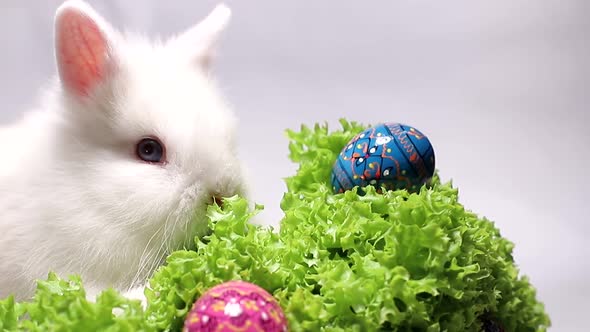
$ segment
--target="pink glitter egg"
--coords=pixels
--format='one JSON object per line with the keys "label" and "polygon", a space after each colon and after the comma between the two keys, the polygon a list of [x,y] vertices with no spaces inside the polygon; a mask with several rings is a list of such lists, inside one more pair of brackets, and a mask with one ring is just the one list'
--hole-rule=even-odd
{"label": "pink glitter egg", "polygon": [[183,332],[227,332],[231,331],[252,332],[258,331],[275,332],[284,332],[288,331],[287,321],[281,307],[274,297],[260,287],[248,282],[240,281],[229,281],[211,288],[202,295],[193,306],[185,321]]}

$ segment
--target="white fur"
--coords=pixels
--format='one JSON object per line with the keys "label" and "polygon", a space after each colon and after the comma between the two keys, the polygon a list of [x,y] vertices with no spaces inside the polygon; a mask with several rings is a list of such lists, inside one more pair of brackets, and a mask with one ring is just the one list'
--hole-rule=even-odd
{"label": "white fur", "polygon": [[[36,279],[46,278],[48,271],[54,271],[64,278],[70,274],[80,274],[90,294],[95,295],[103,288],[112,287],[125,291],[142,285],[170,252],[189,244],[194,235],[202,232],[207,227],[203,215],[212,195],[230,196],[244,191],[241,167],[235,153],[235,117],[216,89],[203,59],[207,58],[217,37],[229,18],[229,9],[221,4],[204,22],[179,37],[160,43],[151,43],[142,37],[118,33],[85,3],[76,0],[66,2],[57,12],[57,19],[63,10],[77,10],[93,19],[109,39],[113,73],[102,82],[87,99],[69,93],[58,77],[46,92],[39,108],[27,113],[21,121],[0,129],[3,154],[0,164],[0,299],[12,293],[20,299],[32,296]],[[155,135],[166,144],[168,163],[162,166],[144,163],[134,156],[135,145],[144,135]],[[196,213],[199,224],[188,223]]]}

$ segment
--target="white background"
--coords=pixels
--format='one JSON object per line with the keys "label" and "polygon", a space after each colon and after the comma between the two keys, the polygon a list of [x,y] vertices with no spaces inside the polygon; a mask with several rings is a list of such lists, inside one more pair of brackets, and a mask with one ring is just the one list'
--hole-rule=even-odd
{"label": "white background", "polygon": [[[552,331],[588,331],[590,308],[590,253],[586,239],[590,232],[588,195],[589,110],[590,2],[582,0],[404,1],[267,1],[228,1],[235,15],[223,42],[216,67],[222,86],[241,119],[241,151],[246,164],[253,170],[255,200],[267,206],[263,216],[267,223],[276,223],[282,216],[278,205],[285,188],[281,178],[291,175],[296,167],[288,161],[284,129],[326,121],[334,125],[339,117],[365,122],[396,121],[412,124],[428,135],[436,150],[437,166],[444,180],[453,180],[466,207],[495,221],[504,235],[516,244],[515,259],[534,284],[553,321]],[[36,103],[38,88],[53,74],[52,19],[59,0],[0,0],[0,103],[0,122],[8,122]],[[215,1],[97,0],[89,2],[116,26],[166,36],[184,29],[203,18],[214,5]]]}

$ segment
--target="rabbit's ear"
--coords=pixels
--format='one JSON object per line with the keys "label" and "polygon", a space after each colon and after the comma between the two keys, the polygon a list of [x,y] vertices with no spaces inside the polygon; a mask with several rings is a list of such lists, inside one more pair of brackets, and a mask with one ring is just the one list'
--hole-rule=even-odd
{"label": "rabbit's ear", "polygon": [[55,50],[59,76],[64,88],[78,96],[87,96],[97,84],[101,83],[106,75],[107,67],[112,51],[109,36],[113,31],[109,24],[101,17],[87,4],[80,0],[68,0],[58,8],[55,19]]}
{"label": "rabbit's ear", "polygon": [[194,61],[205,69],[209,67],[211,61],[214,56],[218,40],[228,24],[231,17],[231,10],[224,4],[219,4],[200,22],[180,35],[174,42],[183,52],[188,52],[189,56],[193,57]]}

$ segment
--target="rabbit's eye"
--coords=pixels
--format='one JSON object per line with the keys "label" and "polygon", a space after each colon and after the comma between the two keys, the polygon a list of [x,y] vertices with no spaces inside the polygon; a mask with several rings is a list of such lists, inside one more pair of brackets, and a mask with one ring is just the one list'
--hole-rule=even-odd
{"label": "rabbit's eye", "polygon": [[144,161],[154,163],[159,163],[164,161],[164,150],[162,144],[158,140],[151,138],[143,138],[137,145],[136,153],[139,158]]}

